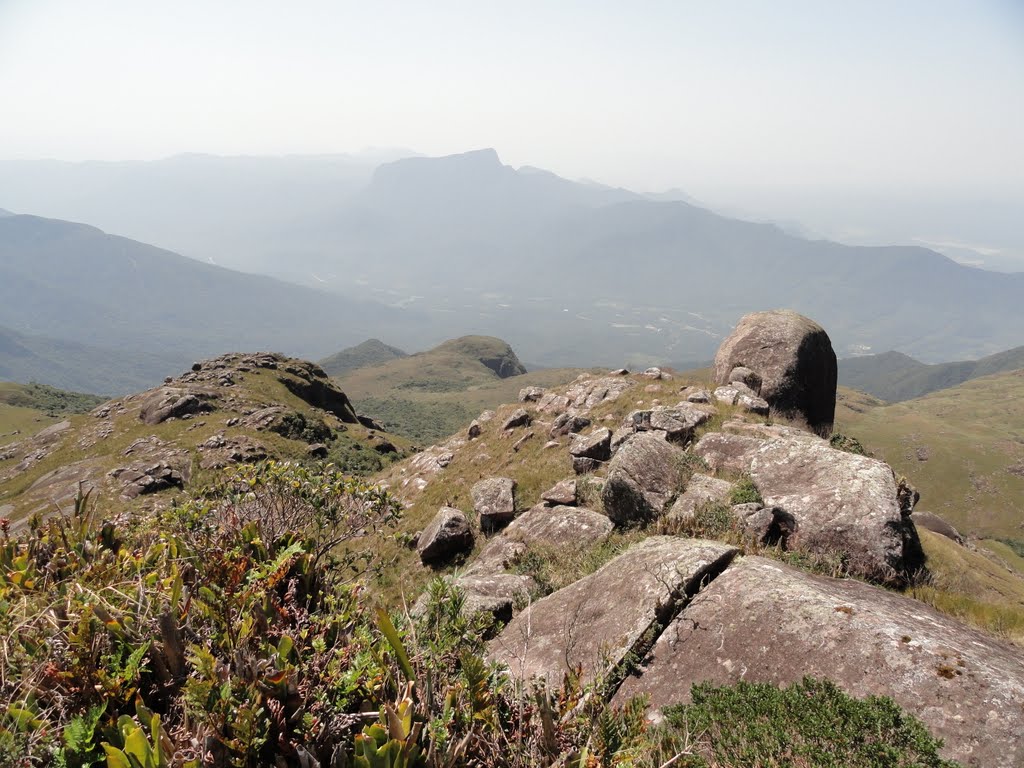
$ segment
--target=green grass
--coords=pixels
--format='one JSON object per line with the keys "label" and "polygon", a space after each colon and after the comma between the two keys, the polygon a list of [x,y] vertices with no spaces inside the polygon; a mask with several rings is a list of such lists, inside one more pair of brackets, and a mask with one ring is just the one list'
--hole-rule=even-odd
{"label": "green grass", "polygon": [[6,383],[0,383],[0,401],[9,405],[35,409],[43,412],[50,416],[57,416],[89,412],[107,398],[96,395],[66,391],[35,382],[23,385]]}

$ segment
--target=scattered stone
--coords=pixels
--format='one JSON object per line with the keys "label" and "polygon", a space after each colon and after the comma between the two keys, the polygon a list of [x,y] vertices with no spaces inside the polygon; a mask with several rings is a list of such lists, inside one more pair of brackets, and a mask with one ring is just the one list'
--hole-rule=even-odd
{"label": "scattered stone", "polygon": [[693,436],[695,429],[711,419],[712,413],[696,405],[688,403],[682,403],[674,407],[659,406],[648,410],[633,411],[625,420],[623,425],[636,431],[661,431],[669,441],[681,444],[688,442]]}
{"label": "scattered stone", "polygon": [[540,496],[542,500],[557,506],[564,505],[574,506],[577,502],[577,481],[574,479],[567,479],[559,482]]}
{"label": "scattered stone", "polygon": [[140,410],[139,417],[145,424],[152,425],[161,423],[170,418],[180,418],[186,415],[212,410],[212,406],[199,398],[196,394],[177,388],[164,387],[156,390],[145,400]]}
{"label": "scattered stone", "polygon": [[552,438],[568,434],[577,433],[591,424],[591,419],[585,416],[580,415],[573,411],[567,411],[558,415],[554,420],[549,433]]}
{"label": "scattered stone", "polygon": [[629,374],[629,370],[626,368],[619,368],[607,372],[612,376],[625,376]]}
{"label": "scattered stone", "polygon": [[729,374],[728,379],[728,383],[742,383],[756,394],[760,392],[762,381],[760,375],[751,369],[744,366],[736,366]]}
{"label": "scattered stone", "polygon": [[595,429],[590,435],[577,437],[570,447],[570,454],[572,458],[574,470],[578,474],[583,474],[594,471],[601,462],[608,461],[611,457],[611,431],[604,427]]}
{"label": "scattered stone", "polygon": [[485,530],[491,530],[501,527],[512,520],[515,516],[515,507],[514,494],[516,483],[512,478],[496,477],[482,480],[473,485],[471,489],[471,495],[474,510],[480,520],[481,528]]}
{"label": "scattered stone", "polygon": [[436,462],[437,466],[443,469],[450,465],[455,456],[453,452],[449,451],[445,451],[436,456]]}
{"label": "scattered stone", "polygon": [[306,454],[312,458],[323,459],[328,456],[328,447],[322,443],[312,443],[306,449]]}
{"label": "scattered stone", "polygon": [[421,532],[416,547],[421,560],[425,565],[446,561],[457,555],[464,554],[472,549],[474,541],[472,530],[469,521],[463,511],[450,507],[442,507],[429,525]]}
{"label": "scattered stone", "polygon": [[521,448],[527,441],[535,436],[535,434],[533,431],[529,431],[521,437],[513,444],[512,448],[513,452],[518,452]]}
{"label": "scattered stone", "polygon": [[874,581],[896,583],[923,565],[924,559],[909,513],[902,512],[893,470],[882,461],[830,448],[826,440],[814,438],[798,439],[779,437],[765,442],[755,453],[750,466],[750,477],[764,499],[765,506],[782,508],[796,520],[796,531],[790,538],[791,545],[822,553],[843,552],[849,555],[851,572]]}
{"label": "scattered stone", "polygon": [[479,437],[482,432],[482,428],[480,422],[477,420],[473,420],[470,424],[467,430],[467,438],[471,440]]}
{"label": "scattered stone", "polygon": [[371,417],[365,416],[357,416],[357,420],[359,424],[368,429],[385,432],[387,431],[385,424]]}
{"label": "scattered stone", "polygon": [[391,441],[385,439],[380,439],[374,443],[373,447],[375,451],[381,454],[391,454],[399,452],[397,448]]}
{"label": "scattered stone", "polygon": [[701,388],[688,393],[686,397],[687,401],[692,403],[707,404],[711,402],[712,396],[708,390]]}
{"label": "scattered stone", "polygon": [[522,426],[528,426],[531,422],[531,416],[525,409],[519,408],[513,412],[505,422],[502,427],[505,432]]}
{"label": "scattered stone", "polygon": [[560,444],[557,440],[551,440],[546,442],[542,449],[547,450],[554,448],[559,448]]}
{"label": "scattered stone", "polygon": [[610,463],[606,483],[602,492],[604,507],[609,517],[618,525],[626,525],[653,520],[661,516],[681,485],[685,454],[680,448],[651,433],[638,433],[629,438],[619,449]]}
{"label": "scattered stone", "polygon": [[538,386],[530,386],[524,388],[519,391],[518,398],[520,402],[535,402],[541,399],[545,393],[544,389]]}
{"label": "scattered stone", "polygon": [[749,314],[741,318],[736,328],[720,347],[715,359],[715,379],[718,384],[727,384],[734,369],[739,366],[749,369],[761,377],[760,396],[768,402],[773,411],[806,424],[810,430],[824,436],[831,434],[836,401],[837,365],[836,356],[827,333],[815,322],[789,310],[774,310]]}
{"label": "scattered stone", "polygon": [[659,380],[663,378],[663,373],[661,369],[657,367],[650,367],[641,373],[644,378]]}

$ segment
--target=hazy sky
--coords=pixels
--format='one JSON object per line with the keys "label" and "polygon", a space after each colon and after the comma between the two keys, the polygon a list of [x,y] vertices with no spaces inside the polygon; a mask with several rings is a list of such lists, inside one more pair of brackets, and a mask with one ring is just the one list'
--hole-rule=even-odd
{"label": "hazy sky", "polygon": [[0,0],[0,158],[120,159],[155,158],[186,151],[238,154],[345,152],[371,146],[407,147],[432,155],[493,146],[507,163],[538,165],[575,178],[585,176],[645,191],[680,185],[697,192],[717,187],[827,184],[863,188],[1014,190],[1024,189],[1024,0],[667,0],[663,2],[485,2],[382,2],[215,0]]}

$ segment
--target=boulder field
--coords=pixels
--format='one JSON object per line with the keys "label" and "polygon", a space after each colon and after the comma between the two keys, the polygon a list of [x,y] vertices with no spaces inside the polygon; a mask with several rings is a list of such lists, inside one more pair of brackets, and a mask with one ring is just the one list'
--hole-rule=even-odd
{"label": "boulder field", "polygon": [[[467,565],[450,576],[465,592],[467,609],[492,612],[500,629],[489,641],[489,657],[518,678],[558,684],[570,670],[598,686],[615,706],[644,694],[652,720],[668,705],[687,702],[693,683],[766,682],[783,685],[809,676],[830,679],[853,696],[888,695],[945,740],[943,755],[969,766],[1024,766],[1024,656],[1019,648],[985,635],[897,591],[927,568],[912,517],[917,493],[883,461],[834,447],[828,440],[835,408],[835,357],[826,333],[814,322],[789,311],[747,315],[718,351],[714,387],[674,386],[671,373],[654,368],[632,377],[621,369],[602,376],[582,376],[561,391],[524,390],[518,404],[481,416],[470,429],[410,460],[391,486],[410,505],[428,484],[444,483],[449,467],[469,466],[506,442],[513,447],[523,430],[548,431],[546,450],[565,451],[566,476],[528,498],[513,476],[476,479],[468,516],[486,537],[472,556],[469,536],[457,556]],[[532,575],[516,566],[532,548],[568,554],[601,544],[618,530],[636,542],[593,572],[548,595],[539,594]],[[783,563],[787,552],[843,563],[843,578],[820,575]],[[729,524],[725,542],[692,537],[687,526],[709,510]],[[501,428],[489,444],[484,433],[492,420]],[[523,410],[518,426],[507,424],[512,408]],[[453,514],[442,510],[432,529]],[[679,396],[663,403],[666,391]]]}

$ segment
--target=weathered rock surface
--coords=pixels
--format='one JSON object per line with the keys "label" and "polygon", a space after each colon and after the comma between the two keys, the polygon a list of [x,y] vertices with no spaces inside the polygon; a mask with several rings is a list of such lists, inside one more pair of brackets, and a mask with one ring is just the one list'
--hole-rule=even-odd
{"label": "weathered rock surface", "polygon": [[692,683],[733,684],[740,680],[785,685],[809,676],[831,679],[853,696],[889,695],[946,741],[943,755],[969,766],[1017,767],[1024,763],[1024,658],[1019,649],[995,641],[918,602],[859,582],[814,576],[770,560],[750,556],[735,563],[697,595],[661,635],[637,677],[627,678],[612,703],[620,704],[637,694],[646,693],[653,711],[688,699]]}
{"label": "weathered rock surface", "polygon": [[767,415],[770,411],[769,403],[764,399],[756,394],[752,389],[742,382],[737,382],[715,388],[714,396],[717,401],[732,405],[738,405],[746,410],[759,415]]}
{"label": "weathered rock surface", "polygon": [[896,481],[891,468],[882,461],[830,448],[827,441],[815,438],[799,439],[783,437],[767,441],[756,451],[750,465],[750,476],[763,498],[765,506],[782,508],[796,519],[796,530],[788,541],[792,545],[819,552],[841,551],[849,554],[851,571],[876,581],[894,582],[923,565],[923,557],[910,517],[901,513]]}
{"label": "weathered rock surface", "polygon": [[647,410],[633,411],[625,420],[623,426],[632,428],[636,431],[663,431],[667,439],[680,444],[685,444],[692,439],[695,429],[710,420],[715,410],[685,402],[673,407],[660,406]]}
{"label": "weathered rock surface", "polygon": [[619,449],[610,463],[602,498],[607,515],[617,524],[626,525],[653,520],[662,515],[680,489],[685,456],[683,450],[653,433],[638,433],[627,440]]}
{"label": "weathered rock surface", "polygon": [[524,409],[521,408],[514,411],[505,421],[502,428],[506,431],[522,426],[528,426],[531,422],[531,415]]}
{"label": "weathered rock surface", "polygon": [[518,398],[520,402],[535,402],[540,400],[546,392],[542,387],[536,386],[529,386],[520,390],[518,394]]}
{"label": "weathered rock surface", "polygon": [[550,429],[550,436],[554,438],[568,434],[577,433],[591,424],[591,419],[578,414],[574,411],[567,411],[558,415],[554,420]]}
{"label": "weathered rock surface", "polygon": [[736,553],[735,549],[724,544],[668,537],[653,537],[636,545],[592,574],[532,605],[517,615],[488,647],[491,660],[507,664],[511,672],[522,679],[541,678],[557,684],[570,669],[582,664],[584,680],[589,681],[602,674],[613,674],[629,652],[638,650],[648,630],[657,622],[668,622],[689,596],[696,592],[704,579],[711,578],[725,567]]}
{"label": "weathered rock surface", "polygon": [[515,515],[515,506],[514,493],[516,482],[510,478],[499,477],[482,480],[473,485],[471,489],[471,495],[474,510],[478,516],[481,527],[485,530],[489,530],[499,527],[511,521]]}
{"label": "weathered rock surface", "polygon": [[691,391],[688,391],[686,395],[686,400],[691,403],[706,404],[711,402],[712,396],[708,390],[702,388],[698,388]]}
{"label": "weathered rock surface", "polygon": [[593,431],[589,435],[577,437],[570,447],[570,454],[572,458],[573,467],[577,474],[582,474],[593,471],[601,463],[608,461],[611,457],[611,444],[612,432],[603,426]]}
{"label": "weathered rock surface", "polygon": [[749,369],[761,378],[760,396],[766,400],[775,413],[804,422],[813,431],[823,435],[831,434],[835,410],[837,375],[836,357],[827,333],[816,322],[789,310],[773,310],[748,314],[741,319],[735,329],[719,348],[715,360],[715,381],[719,384],[729,384],[733,370],[740,366]]}
{"label": "weathered rock surface", "polygon": [[195,393],[180,388],[162,387],[149,394],[141,406],[139,417],[145,424],[156,425],[170,418],[179,418],[210,410],[212,407]]}
{"label": "weathered rock surface", "polygon": [[511,619],[516,604],[525,605],[536,585],[532,577],[508,571],[530,546],[540,545],[548,548],[572,550],[592,545],[606,538],[614,527],[607,517],[586,508],[562,506],[551,508],[539,505],[519,516],[500,534],[491,539],[462,575],[454,581],[466,594],[466,612],[486,610],[502,622]]}
{"label": "weathered rock surface", "polygon": [[690,478],[682,495],[677,498],[670,510],[668,516],[673,519],[686,519],[692,517],[698,508],[703,505],[716,502],[725,502],[729,499],[734,486],[730,482],[698,473]]}
{"label": "weathered rock surface", "polygon": [[702,436],[692,449],[695,454],[704,460],[710,470],[717,472],[723,470],[738,473],[748,473],[755,453],[764,444],[764,440],[752,436],[731,434],[720,432],[711,432]]}
{"label": "weathered rock surface", "polygon": [[559,482],[554,486],[540,495],[542,500],[558,506],[565,505],[575,505],[577,501],[577,481],[574,479],[567,479]]}
{"label": "weathered rock surface", "polygon": [[442,562],[472,549],[474,538],[469,521],[463,511],[450,507],[442,507],[429,525],[422,532],[417,543],[417,551],[423,563],[430,564]]}

